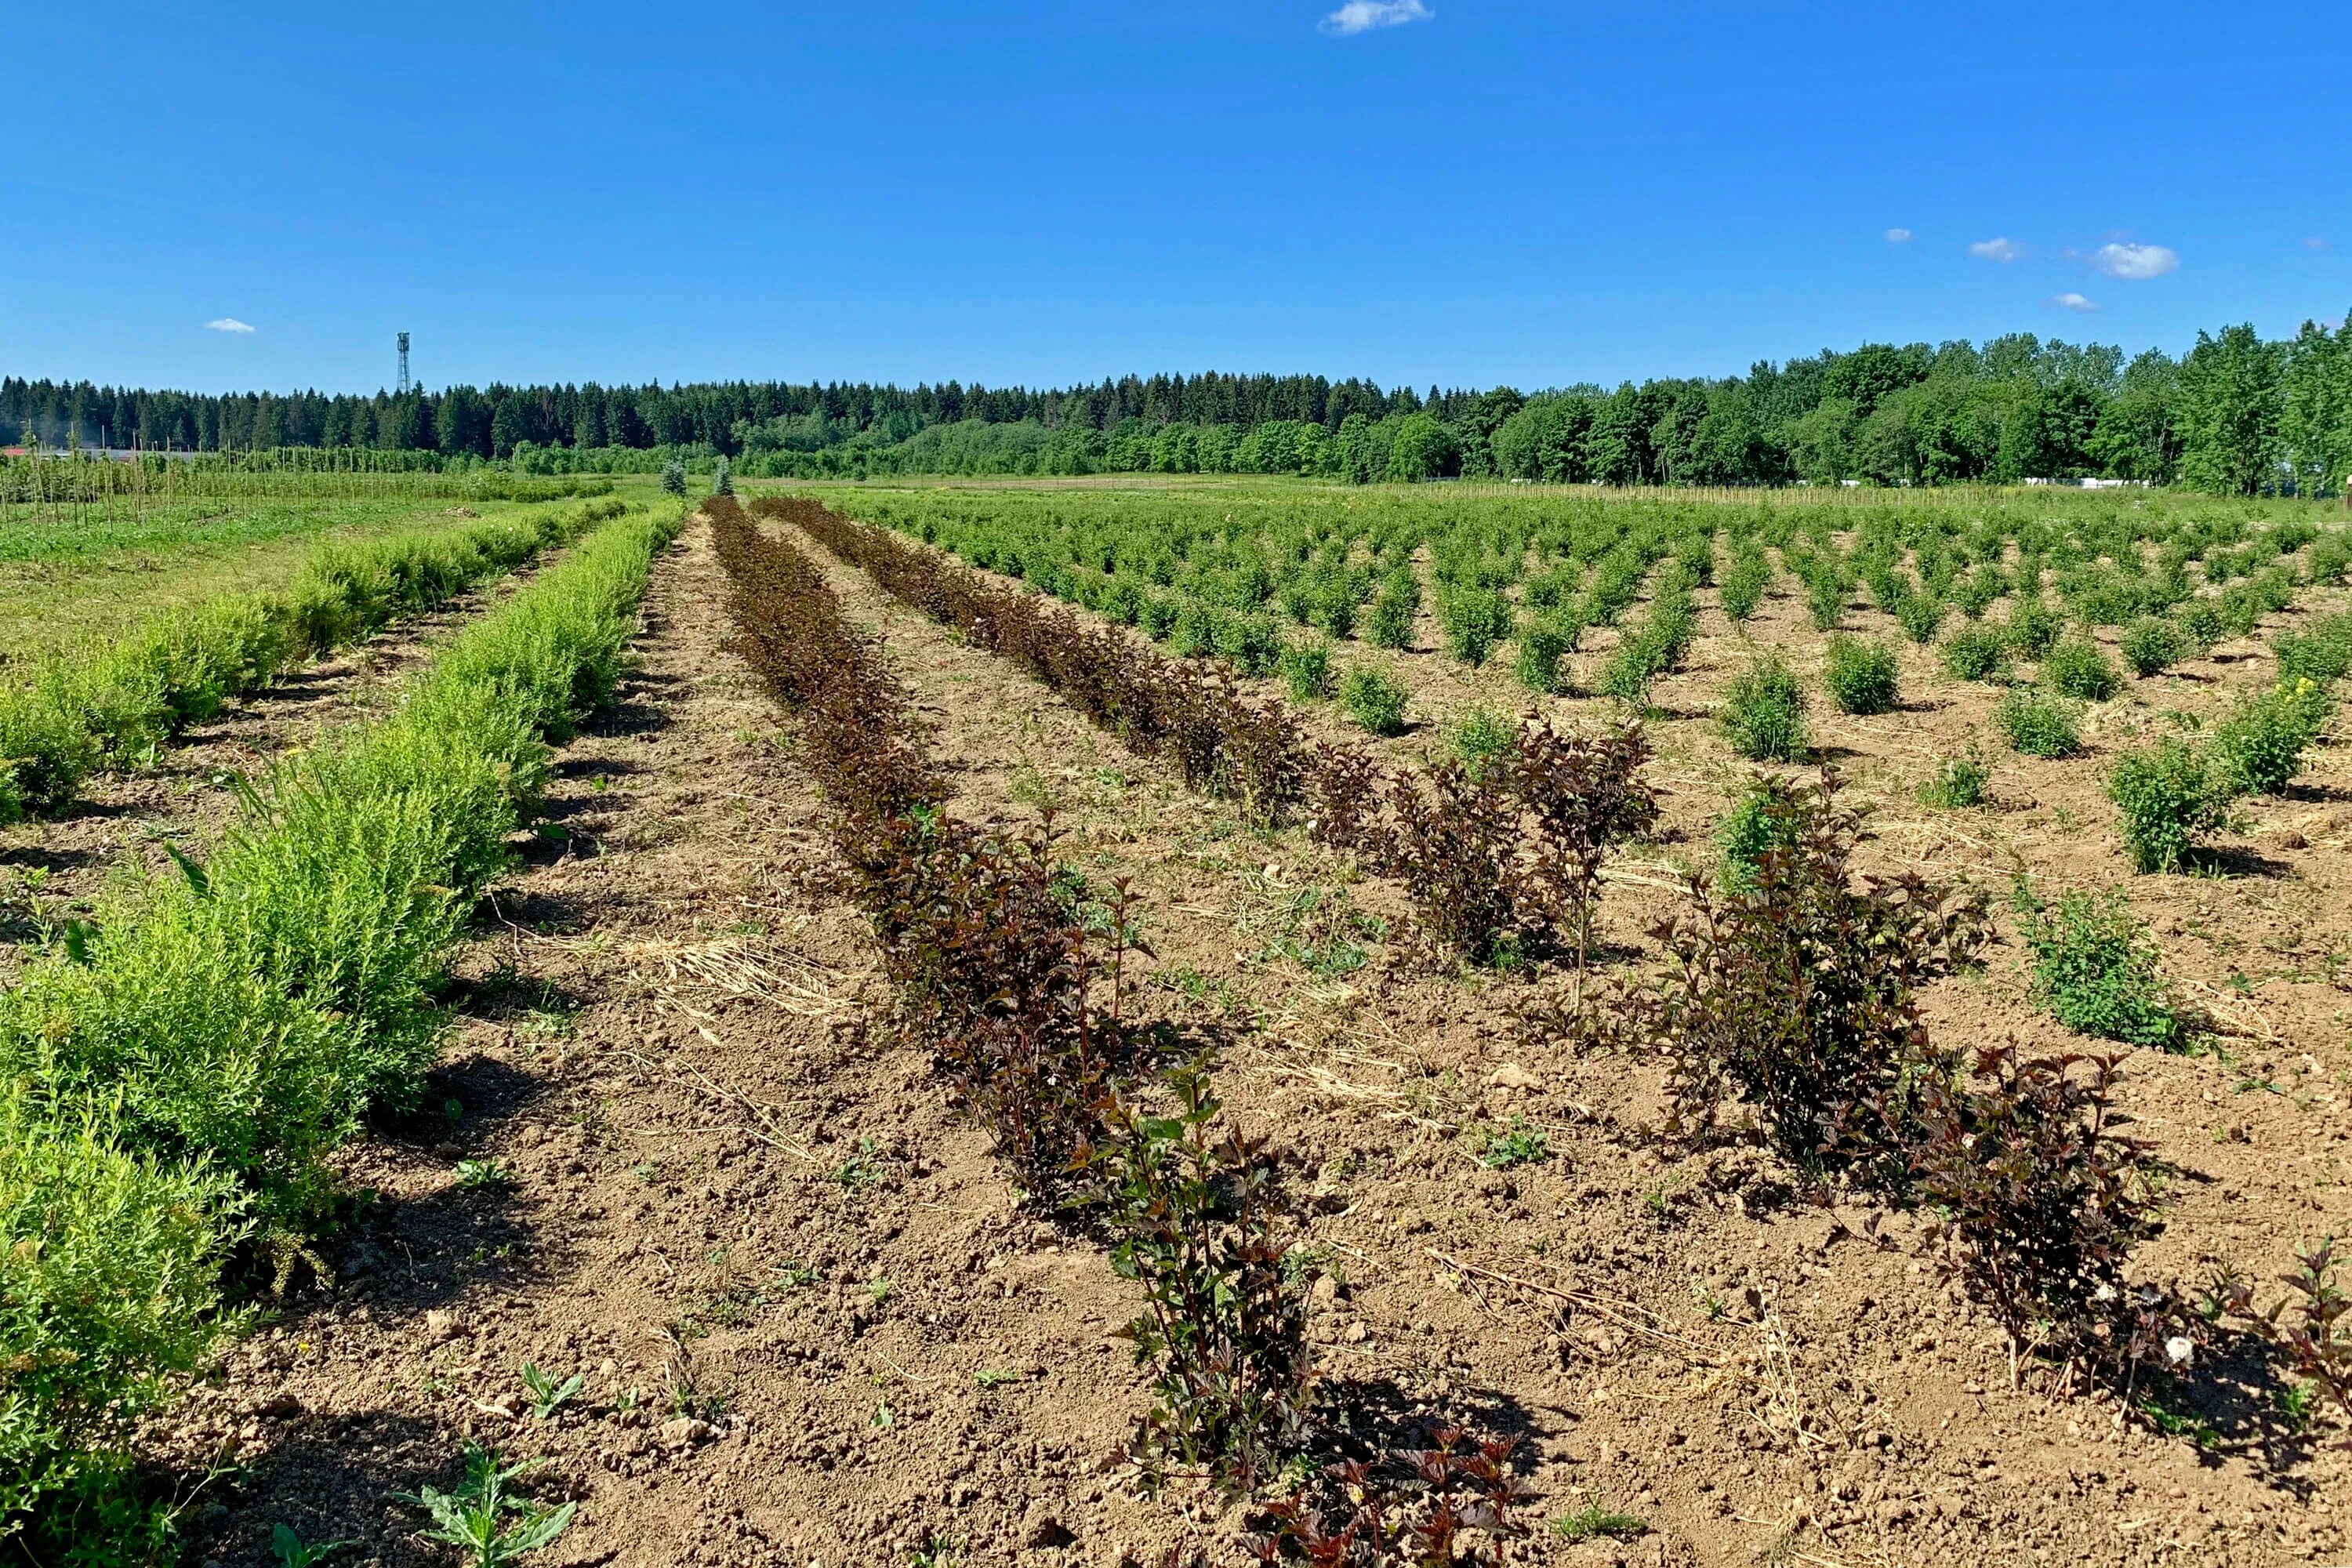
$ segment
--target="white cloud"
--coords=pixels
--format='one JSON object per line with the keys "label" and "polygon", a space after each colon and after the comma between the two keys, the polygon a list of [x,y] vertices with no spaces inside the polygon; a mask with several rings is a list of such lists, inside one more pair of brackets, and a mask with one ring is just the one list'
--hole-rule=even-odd
{"label": "white cloud", "polygon": [[2146,280],[2169,273],[2179,267],[2177,252],[2161,246],[2110,242],[2091,254],[2090,261],[2096,268],[2111,277],[2126,280]]}
{"label": "white cloud", "polygon": [[2046,303],[2052,306],[2082,314],[2095,313],[2100,308],[2096,303],[2078,292],[2067,291],[2053,297]]}
{"label": "white cloud", "polygon": [[2002,263],[2014,262],[2022,253],[2021,247],[2004,237],[1973,243],[1967,247],[1972,256]]}
{"label": "white cloud", "polygon": [[1367,31],[1432,19],[1433,15],[1421,0],[1349,0],[1319,23],[1320,30],[1329,37],[1349,37]]}
{"label": "white cloud", "polygon": [[1885,231],[1885,237],[1889,243],[1903,244],[1910,242],[1914,237],[1912,231],[1904,227],[1892,227]]}
{"label": "white cloud", "polygon": [[207,330],[234,334],[250,334],[256,331],[256,327],[232,317],[224,317],[205,323]]}

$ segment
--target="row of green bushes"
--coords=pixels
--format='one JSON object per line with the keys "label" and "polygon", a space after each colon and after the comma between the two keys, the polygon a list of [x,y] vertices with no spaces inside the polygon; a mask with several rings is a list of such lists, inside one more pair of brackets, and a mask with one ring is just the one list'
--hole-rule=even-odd
{"label": "row of green bushes", "polygon": [[453,530],[414,530],[374,541],[323,546],[286,588],[230,595],[156,613],[100,647],[62,649],[43,658],[15,687],[0,691],[0,822],[57,813],[71,804],[83,780],[100,768],[135,765],[185,726],[209,718],[232,696],[260,688],[304,663],[517,568],[541,552],[625,511],[626,503],[609,500],[571,510]]}
{"label": "row of green bushes", "polygon": [[0,998],[0,1531],[74,1542],[82,1560],[104,1562],[128,1531],[115,1481],[131,1426],[236,1325],[219,1284],[226,1262],[291,1269],[333,1195],[327,1157],[373,1110],[413,1101],[433,1058],[443,1019],[433,999],[444,955],[545,780],[551,745],[614,689],[654,554],[677,525],[640,512],[609,522],[505,605],[464,631],[408,687],[389,716],[335,733],[259,784],[209,858],[131,879]]}

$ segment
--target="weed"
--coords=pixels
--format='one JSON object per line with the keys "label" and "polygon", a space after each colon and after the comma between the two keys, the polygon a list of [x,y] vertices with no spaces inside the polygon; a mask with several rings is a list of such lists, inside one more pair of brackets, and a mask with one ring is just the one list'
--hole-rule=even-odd
{"label": "weed", "polygon": [[1972,744],[1962,755],[1939,757],[1934,776],[1919,790],[1919,797],[1924,805],[1944,809],[1969,809],[1985,805],[1989,797],[1990,772],[1977,747]]}
{"label": "weed", "polygon": [[520,1374],[533,1415],[542,1421],[551,1418],[560,1408],[577,1395],[583,1385],[583,1377],[576,1373],[560,1383],[530,1363],[527,1362],[522,1364]]}
{"label": "weed", "polygon": [[1507,1168],[1517,1165],[1540,1163],[1549,1157],[1548,1134],[1543,1129],[1528,1127],[1522,1117],[1514,1116],[1508,1131],[1491,1131],[1481,1138],[1478,1157],[1481,1163],[1490,1168]]}
{"label": "weed", "polygon": [[2031,687],[2010,688],[1995,709],[1994,723],[2013,749],[2023,754],[2053,760],[2073,757],[2081,751],[2081,711],[2079,704],[2062,696],[2045,693]]}
{"label": "weed", "polygon": [[281,1568],[312,1568],[336,1551],[354,1543],[349,1541],[335,1541],[311,1544],[304,1542],[294,1530],[282,1523],[274,1523],[271,1530],[271,1550]]}
{"label": "weed", "polygon": [[402,1494],[398,1500],[424,1509],[434,1523],[425,1539],[459,1549],[470,1568],[500,1568],[551,1543],[572,1524],[578,1505],[570,1501],[551,1510],[513,1494],[509,1483],[540,1466],[540,1460],[501,1469],[496,1452],[469,1444],[465,1452],[466,1477],[454,1492],[444,1493],[427,1486],[415,1495]]}
{"label": "weed", "polygon": [[960,1539],[932,1535],[928,1538],[924,1545],[912,1551],[910,1554],[910,1568],[958,1568],[963,1560],[964,1542]]}
{"label": "weed", "polygon": [[1802,757],[1807,743],[1806,700],[1799,681],[1783,657],[1773,650],[1763,655],[1727,687],[1717,722],[1736,752],[1746,759],[1795,761]]}
{"label": "weed", "polygon": [[1017,1372],[1004,1369],[982,1369],[973,1373],[976,1385],[984,1390],[990,1390],[1017,1381],[1020,1375]]}
{"label": "weed", "polygon": [[1588,1503],[1567,1514],[1556,1516],[1549,1526],[1549,1532],[1557,1539],[1570,1542],[1598,1539],[1625,1540],[1636,1538],[1648,1532],[1650,1526],[1641,1518],[1610,1510],[1596,1503]]}
{"label": "weed", "polygon": [[1824,668],[1824,683],[1836,705],[1844,712],[1856,715],[1875,715],[1892,710],[1898,703],[1898,671],[1894,651],[1883,643],[1838,635],[1830,639]]}
{"label": "weed", "polygon": [[463,1190],[485,1190],[503,1187],[509,1184],[511,1178],[502,1166],[494,1161],[460,1160],[452,1169],[457,1185]]}
{"label": "weed", "polygon": [[883,1177],[884,1171],[875,1158],[878,1150],[871,1137],[860,1137],[856,1151],[833,1172],[834,1180],[845,1187],[856,1188],[873,1184]]}
{"label": "weed", "polygon": [[2158,969],[2156,951],[2120,892],[2101,896],[2078,891],[2063,895],[2053,910],[2040,904],[2022,888],[2019,898],[2026,916],[2023,935],[2034,956],[2032,981],[2034,994],[2060,1022],[2077,1032],[2136,1046],[2179,1051],[2186,1043],[2187,1030],[2169,1002]]}

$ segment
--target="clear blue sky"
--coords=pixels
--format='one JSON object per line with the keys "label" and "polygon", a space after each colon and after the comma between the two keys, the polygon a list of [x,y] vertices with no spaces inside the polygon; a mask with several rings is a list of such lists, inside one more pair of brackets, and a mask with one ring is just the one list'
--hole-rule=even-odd
{"label": "clear blue sky", "polygon": [[1133,371],[1264,370],[1521,388],[1659,374],[1724,374],[1827,346],[2030,331],[2180,350],[2200,328],[2248,319],[2273,336],[2352,306],[2352,105],[2341,34],[2308,5],[1585,5],[1461,0],[1268,0],[971,5],[910,0],[833,4],[224,4],[18,6],[0,33],[0,373],[188,387],[372,390],[393,377],[392,333],[407,328],[425,382],[752,377],[1066,383]]}

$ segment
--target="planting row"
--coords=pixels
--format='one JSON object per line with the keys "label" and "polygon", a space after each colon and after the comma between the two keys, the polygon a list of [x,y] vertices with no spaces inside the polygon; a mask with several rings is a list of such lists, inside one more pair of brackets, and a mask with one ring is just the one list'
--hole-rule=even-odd
{"label": "planting row", "polygon": [[[1761,840],[1744,875],[1718,886],[1694,879],[1677,911],[1654,931],[1669,961],[1659,978],[1621,982],[1598,1007],[1572,1003],[1530,1021],[1582,1047],[1622,1049],[1665,1064],[1674,1110],[1666,1133],[1701,1145],[1759,1128],[1805,1184],[1936,1214],[1948,1268],[2000,1322],[2023,1370],[2039,1363],[2144,1402],[2195,1388],[2209,1348],[2225,1341],[2274,1379],[2292,1373],[2347,1410],[2352,1342],[2337,1331],[2331,1258],[2323,1247],[2302,1262],[2293,1295],[2258,1312],[2251,1289],[2224,1272],[2200,1301],[2148,1279],[2133,1257],[2161,1228],[2157,1174],[2110,1107],[2119,1058],[1957,1051],[1931,1041],[1919,1011],[1924,987],[1970,964],[1989,929],[1983,896],[1909,875],[1889,881],[1856,877],[1851,860],[1862,830],[1828,773],[1817,785],[1759,779]],[[856,789],[853,773],[907,777],[912,765],[867,766],[857,750],[877,744],[860,712],[905,712],[904,699],[848,690],[835,697],[841,789]],[[1266,1553],[1339,1563],[1373,1561],[1300,1507],[1283,1514]],[[1120,1080],[1137,1068],[1135,1026],[1064,1027],[1063,1038],[1092,1041],[1098,1070],[1075,1059],[1065,1081]],[[997,969],[941,980],[924,970],[912,989],[927,1009],[952,991],[1014,997]],[[856,652],[830,610],[831,641],[810,641],[807,681],[837,681]],[[878,537],[801,507],[764,507],[861,554]],[[933,581],[905,544],[882,538],[884,571],[927,594]],[[927,784],[898,833],[924,843],[939,830],[937,784]],[[982,646],[997,647],[993,609],[953,588],[969,618],[954,621]],[[969,942],[983,914],[936,890],[902,907],[962,911],[950,929]],[[1045,848],[1028,849],[1039,900],[1050,894]],[[782,548],[731,522],[744,553]],[[810,601],[824,590],[804,562],[793,569]],[[945,858],[951,876],[976,862],[961,849]],[[952,963],[945,944],[926,937],[920,950]]]}
{"label": "planting row", "polygon": [[[1838,629],[1863,589],[1916,640],[1930,643],[1957,615],[1956,660],[2038,655],[2066,622],[2122,628],[2133,666],[2147,674],[2253,626],[2314,584],[2341,584],[2352,563],[2352,533],[2307,505],[2204,500],[1945,498],[1864,506],[1759,497],[1755,502],[1480,498],[1442,504],[1406,497],[1286,497],[1279,504],[1222,491],[1147,495],[927,491],[870,501],[873,519],[1173,643],[1180,652],[1217,651],[1255,674],[1272,671],[1300,640],[1410,647],[1424,590],[1415,557],[1425,549],[1446,647],[1472,666],[1515,640],[1517,673],[1533,690],[1557,690],[1559,659],[1591,626],[1614,625],[1663,561],[1679,590],[1716,584],[1726,617],[1742,623],[1792,574],[1820,630]],[[2007,620],[1984,618],[2006,598]]]}
{"label": "planting row", "polygon": [[1540,959],[1568,959],[1581,970],[1608,847],[1652,824],[1657,802],[1639,777],[1649,746],[1635,723],[1570,733],[1532,720],[1486,755],[1441,761],[1423,774],[1391,770],[1359,747],[1307,744],[1295,718],[1279,702],[1240,696],[1230,671],[1216,661],[1171,659],[1114,627],[1095,625],[1036,595],[1000,586],[940,552],[839,517],[814,501],[763,497],[752,510],[794,522],[843,559],[865,568],[884,589],[968,637],[974,645],[1018,662],[1134,751],[1175,765],[1190,786],[1236,800],[1249,817],[1265,826],[1301,817],[1313,836],[1404,885],[1428,943],[1472,962],[1513,966]]}
{"label": "planting row", "polygon": [[259,784],[208,859],[126,879],[90,923],[72,922],[0,1003],[0,1535],[21,1531],[41,1560],[80,1533],[120,1545],[140,1528],[165,1529],[124,1494],[129,1428],[240,1322],[222,1275],[285,1283],[335,1196],[328,1156],[375,1110],[413,1102],[433,1059],[444,1020],[433,999],[445,954],[545,782],[551,745],[614,689],[654,553],[677,526],[638,512],[610,521],[499,610],[470,626],[406,687],[389,716],[335,732]]}
{"label": "planting row", "polygon": [[363,543],[323,547],[288,587],[163,611],[99,647],[65,650],[47,656],[0,692],[0,821],[58,814],[70,806],[83,780],[96,770],[138,766],[183,728],[210,717],[231,697],[266,686],[285,673],[402,618],[432,609],[626,511],[625,504],[613,500],[521,521],[494,521],[457,530],[420,530]]}

